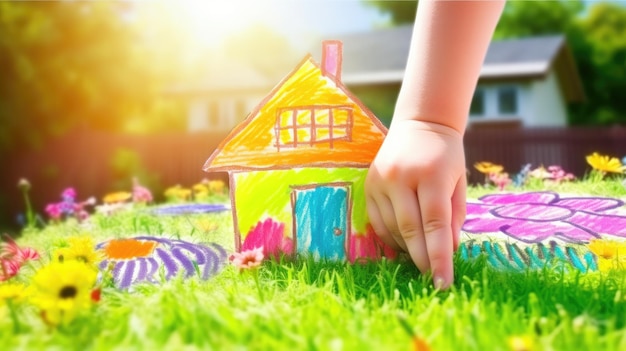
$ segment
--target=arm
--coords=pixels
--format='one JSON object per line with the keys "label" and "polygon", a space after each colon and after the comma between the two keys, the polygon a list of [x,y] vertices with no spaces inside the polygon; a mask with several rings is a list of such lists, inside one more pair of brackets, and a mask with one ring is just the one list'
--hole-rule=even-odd
{"label": "arm", "polygon": [[388,134],[369,170],[366,182],[367,209],[373,229],[385,243],[396,249],[407,251],[420,271],[432,273],[436,288],[447,288],[453,281],[452,254],[458,245],[460,230],[465,218],[466,184],[463,136],[473,93],[490,39],[504,5],[504,1],[438,1],[422,0],[419,4],[405,75]]}

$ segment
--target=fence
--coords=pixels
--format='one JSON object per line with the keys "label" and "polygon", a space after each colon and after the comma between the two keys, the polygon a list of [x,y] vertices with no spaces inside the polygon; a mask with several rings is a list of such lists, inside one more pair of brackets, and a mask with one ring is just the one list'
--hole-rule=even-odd
{"label": "fence", "polygon": [[[31,197],[35,210],[41,214],[46,203],[60,200],[60,192],[70,185],[76,189],[79,198],[84,199],[90,196],[102,197],[105,193],[116,190],[130,190],[130,177],[140,175],[141,181],[152,188],[158,198],[164,187],[175,185],[190,186],[205,178],[226,180],[226,174],[208,174],[202,171],[202,165],[226,134],[222,133],[167,134],[139,136],[93,132],[72,134],[51,142],[41,150],[17,153],[2,160],[4,164],[0,186],[0,223],[6,225],[14,223],[17,214],[23,211],[23,201],[16,185],[21,177],[27,178],[32,184]],[[562,128],[540,129],[468,130],[465,137],[467,164],[470,171],[470,182],[477,183],[485,179],[471,167],[476,161],[489,161],[501,164],[511,173],[517,172],[523,164],[530,163],[535,166],[557,164],[578,176],[582,176],[588,169],[584,156],[595,151],[619,157],[626,156],[626,127],[606,128]]]}

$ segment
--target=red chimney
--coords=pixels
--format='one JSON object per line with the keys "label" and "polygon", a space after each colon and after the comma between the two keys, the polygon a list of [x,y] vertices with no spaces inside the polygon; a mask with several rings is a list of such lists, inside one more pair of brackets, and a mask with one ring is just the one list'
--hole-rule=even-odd
{"label": "red chimney", "polygon": [[323,74],[332,78],[337,81],[341,81],[342,53],[342,42],[337,40],[327,40],[323,41],[322,56],[322,65],[321,69]]}

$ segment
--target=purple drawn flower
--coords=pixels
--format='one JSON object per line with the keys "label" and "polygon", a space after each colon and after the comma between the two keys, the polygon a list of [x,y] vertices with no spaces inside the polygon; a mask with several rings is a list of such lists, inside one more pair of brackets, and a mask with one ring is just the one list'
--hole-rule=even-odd
{"label": "purple drawn flower", "polygon": [[197,214],[226,211],[230,209],[228,206],[221,204],[181,204],[179,205],[167,205],[158,207],[151,210],[152,213],[158,215],[176,215],[193,214]]}
{"label": "purple drawn flower", "polygon": [[624,205],[623,201],[614,198],[592,197],[561,197],[557,194],[552,192],[529,192],[518,194],[492,194],[481,197],[479,203],[467,202],[467,217],[462,229],[467,232],[475,234],[486,233],[502,233],[522,242],[533,243],[541,242],[549,238],[559,238],[567,242],[586,243],[591,239],[606,235],[626,238],[626,211],[620,211],[620,207]]}
{"label": "purple drawn flower", "polygon": [[134,283],[145,282],[158,283],[162,277],[168,280],[180,274],[185,278],[197,275],[205,280],[219,272],[225,264],[227,259],[227,254],[224,248],[214,243],[204,245],[191,243],[187,241],[148,236],[139,236],[125,239],[115,239],[100,243],[95,247],[104,252],[105,259],[99,265],[100,269],[104,270],[112,266],[112,273],[116,286],[123,289],[128,288]]}

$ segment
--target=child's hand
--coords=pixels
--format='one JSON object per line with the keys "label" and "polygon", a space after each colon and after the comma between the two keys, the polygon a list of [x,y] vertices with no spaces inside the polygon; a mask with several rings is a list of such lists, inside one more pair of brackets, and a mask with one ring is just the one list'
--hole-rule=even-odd
{"label": "child's hand", "polygon": [[447,288],[453,281],[452,255],[459,243],[460,230],[465,218],[466,184],[466,173],[463,144],[463,137],[458,131],[440,124],[410,120],[398,120],[393,123],[385,140],[370,168],[365,185],[366,189],[367,209],[372,226],[383,242],[396,249],[407,251],[421,272],[432,271],[434,283],[437,288]]}

